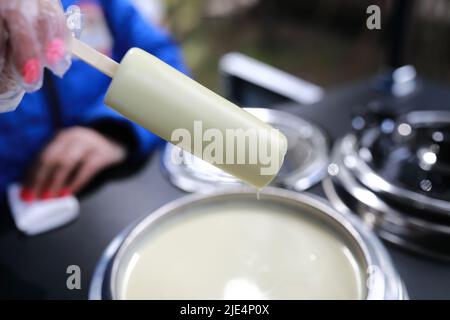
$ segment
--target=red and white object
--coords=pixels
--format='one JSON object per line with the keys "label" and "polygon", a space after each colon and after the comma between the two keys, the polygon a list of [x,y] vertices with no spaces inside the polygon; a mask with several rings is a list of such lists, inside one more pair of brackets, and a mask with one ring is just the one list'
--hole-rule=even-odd
{"label": "red and white object", "polygon": [[69,223],[77,218],[79,214],[79,201],[73,196],[66,193],[59,197],[44,199],[36,199],[29,191],[25,190],[19,184],[13,184],[8,189],[8,197],[11,211],[16,225],[19,230],[30,236],[37,235],[60,227]]}

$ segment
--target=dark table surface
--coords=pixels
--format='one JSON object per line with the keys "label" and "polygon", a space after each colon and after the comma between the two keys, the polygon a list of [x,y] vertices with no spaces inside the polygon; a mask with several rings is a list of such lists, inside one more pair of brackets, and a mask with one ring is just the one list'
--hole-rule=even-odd
{"label": "dark table surface", "polygon": [[[135,220],[150,213],[164,204],[185,194],[171,185],[161,172],[159,166],[159,158],[156,153],[146,167],[138,173],[123,180],[111,182],[81,200],[81,215],[79,219],[66,227],[35,237],[25,237],[16,230],[10,217],[2,212],[0,219],[0,298],[73,299],[87,299],[89,286],[94,269],[103,251],[116,235]],[[298,114],[317,123],[325,129],[333,140],[350,130],[350,112],[356,106],[365,104],[374,99],[383,100],[392,104],[393,108],[403,109],[411,107],[433,109],[450,108],[450,88],[430,83],[423,83],[417,92],[407,97],[394,99],[387,95],[376,92],[371,87],[371,81],[367,81],[332,90],[327,94],[326,99],[315,105],[304,107],[292,104],[278,107]],[[397,268],[407,287],[411,298],[426,299],[450,299],[450,264],[413,255],[400,249],[388,246],[389,251]],[[81,269],[82,286],[80,290],[68,290],[66,284],[67,277],[66,270],[69,265],[78,265]],[[317,194],[324,195],[319,184],[310,191]]]}

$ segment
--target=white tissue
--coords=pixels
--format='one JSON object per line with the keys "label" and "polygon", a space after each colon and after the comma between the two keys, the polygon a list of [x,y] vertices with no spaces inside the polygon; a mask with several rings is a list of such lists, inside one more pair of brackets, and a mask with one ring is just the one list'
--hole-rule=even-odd
{"label": "white tissue", "polygon": [[36,201],[29,203],[22,201],[20,194],[22,187],[15,183],[8,188],[8,196],[11,212],[18,229],[29,236],[33,236],[58,228],[76,219],[79,214],[79,201],[73,196],[69,196],[53,199]]}

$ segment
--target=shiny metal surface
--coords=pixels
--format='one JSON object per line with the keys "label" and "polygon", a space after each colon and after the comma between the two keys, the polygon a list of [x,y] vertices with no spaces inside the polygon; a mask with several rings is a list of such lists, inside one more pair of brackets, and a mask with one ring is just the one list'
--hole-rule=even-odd
{"label": "shiny metal surface", "polygon": [[[337,210],[348,214],[357,213],[367,225],[378,233],[380,237],[390,242],[410,250],[433,257],[450,261],[450,220],[440,219],[433,219],[431,215],[425,211],[420,214],[413,214],[411,210],[405,210],[405,206],[396,207],[388,203],[375,192],[358,179],[355,168],[356,168],[355,155],[351,152],[356,140],[355,136],[348,135],[336,143],[331,156],[331,166],[334,170],[329,170],[329,176],[323,180],[323,187],[327,196]],[[381,185],[383,182],[378,181],[377,185]]]}
{"label": "shiny metal surface", "polygon": [[357,116],[353,119],[356,137],[344,139],[340,149],[343,154],[343,160],[358,180],[369,189],[381,197],[416,210],[426,210],[432,214],[450,218],[450,190],[447,185],[450,178],[450,111],[415,111],[394,116],[379,112],[370,113],[365,117]]}
{"label": "shiny metal surface", "polygon": [[[272,185],[300,191],[306,190],[318,182],[325,176],[328,157],[329,143],[325,134],[321,129],[309,122],[289,113],[272,109],[248,108],[246,110],[263,121],[272,125],[284,133],[288,140],[289,147],[281,171],[272,183]],[[172,144],[167,144],[161,159],[161,165],[170,180],[174,185],[187,192],[208,192],[212,189],[221,188],[225,186],[237,186],[242,185],[241,181],[207,163],[184,152]],[[185,161],[181,164],[176,164],[172,159],[173,153],[181,154]]]}
{"label": "shiny metal surface", "polygon": [[[267,188],[261,194],[263,201],[268,201],[282,205],[296,206],[299,210],[299,214],[307,214],[332,228],[343,238],[359,262],[367,271],[367,277],[366,282],[368,286],[366,292],[366,299],[407,299],[407,293],[384,247],[375,235],[354,216],[350,215],[343,215],[333,209],[323,200],[318,197],[275,188]],[[257,201],[253,190],[246,188],[233,188],[204,195],[196,194],[184,197],[174,201],[162,207],[122,233],[113,241],[98,264],[90,289],[89,299],[112,299],[116,297],[115,290],[119,264],[128,247],[141,236],[149,232],[162,221],[182,212],[184,208],[220,203],[226,201],[241,199],[252,201]]]}

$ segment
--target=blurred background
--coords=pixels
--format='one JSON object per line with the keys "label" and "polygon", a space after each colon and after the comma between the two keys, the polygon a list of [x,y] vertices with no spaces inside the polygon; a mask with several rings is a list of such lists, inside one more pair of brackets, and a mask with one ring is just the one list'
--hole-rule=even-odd
{"label": "blurred background", "polygon": [[[220,57],[231,50],[243,53],[326,88],[369,77],[382,69],[387,59],[384,50],[387,40],[388,17],[393,7],[393,1],[385,0],[327,0],[309,1],[287,0],[280,1],[274,0],[134,0],[148,17],[170,29],[184,48],[186,58],[195,78],[203,84],[214,90],[219,90],[220,86],[217,70]],[[413,64],[421,76],[446,83],[450,82],[450,45],[444,40],[449,36],[450,26],[450,0],[428,0],[415,2],[405,41],[406,47],[403,64]],[[366,8],[372,4],[376,4],[381,8],[382,18],[382,30],[368,30],[366,26]]]}

